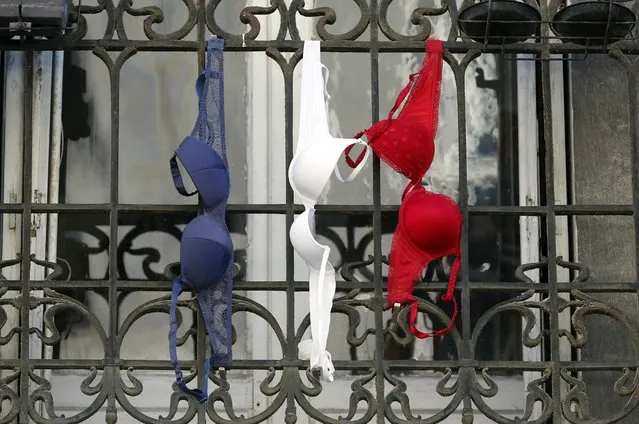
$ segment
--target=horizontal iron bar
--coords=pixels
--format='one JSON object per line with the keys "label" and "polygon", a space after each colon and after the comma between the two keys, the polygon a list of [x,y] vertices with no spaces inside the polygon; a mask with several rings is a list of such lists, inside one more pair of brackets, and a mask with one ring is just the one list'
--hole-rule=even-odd
{"label": "horizontal iron bar", "polygon": [[[467,367],[479,369],[487,368],[490,370],[542,370],[548,368],[552,365],[551,361],[544,362],[534,361],[476,361],[472,360],[446,361],[438,361],[437,360],[408,360],[404,361],[394,360],[385,360],[384,363],[391,369],[420,370],[425,370],[447,368],[453,369]],[[615,370],[621,371],[625,368],[634,369],[639,367],[639,360],[637,361],[557,361],[559,368],[574,370],[595,371]],[[333,361],[336,366],[340,361]]]}
{"label": "horizontal iron bar", "polygon": [[[472,215],[503,215],[526,216],[545,216],[551,208],[556,215],[605,215],[630,216],[634,214],[634,209],[632,205],[556,205],[552,207],[546,206],[468,206],[468,212]],[[197,205],[145,204],[120,204],[117,208],[120,213],[165,213],[178,214],[197,213],[199,209]],[[110,212],[111,208],[109,204],[32,204],[31,211],[37,213],[105,213]],[[289,210],[289,206],[285,204],[229,204],[226,210],[230,213],[265,214],[284,214]],[[373,205],[316,205],[317,213],[369,214],[374,211]],[[0,212],[7,213],[21,213],[25,205],[21,203],[1,203]],[[381,211],[385,213],[399,211],[399,205],[381,205]],[[296,204],[292,206],[294,212],[299,213],[304,211],[303,205]]]}
{"label": "horizontal iron bar", "polygon": [[[60,50],[91,50],[99,46],[109,51],[118,51],[133,47],[140,51],[181,52],[198,51],[198,41],[170,40],[105,40],[101,39],[67,40],[16,40],[0,42],[0,51],[33,50],[39,51]],[[463,53],[476,49],[486,53],[539,54],[546,52],[553,54],[601,54],[608,53],[601,47],[588,47],[569,42],[557,43],[544,42],[538,43],[487,44],[470,41],[445,41],[444,46],[450,53]],[[368,53],[373,49],[383,52],[424,52],[424,41],[403,40],[391,41],[322,40],[322,50],[327,52]],[[293,52],[303,47],[303,40],[242,40],[238,38],[225,40],[225,51],[238,52],[260,52],[270,48],[275,48],[282,52]],[[639,53],[639,42],[632,40],[623,40],[611,45],[625,53],[634,54]]]}
{"label": "horizontal iron bar", "polygon": [[632,205],[556,205],[552,206],[469,206],[468,210],[470,214],[479,215],[505,215],[528,216],[545,216],[549,210],[553,210],[556,215],[634,215],[634,208]]}
{"label": "horizontal iron bar", "polygon": [[[108,204],[33,204],[31,212],[50,213],[67,212],[65,213],[109,213],[112,207]],[[117,208],[118,212],[127,213],[143,212],[148,213],[197,213],[199,209],[198,205],[152,204],[120,204]],[[273,214],[285,214],[289,207],[285,204],[229,204],[226,210],[230,213]],[[373,205],[316,205],[317,212],[330,213],[334,212],[345,213],[372,213]],[[19,213],[24,209],[24,205],[20,203],[2,203],[0,207],[0,212],[9,213]],[[391,205],[382,208],[382,211],[397,211],[400,205]],[[293,205],[294,211],[300,213],[304,211],[303,205]]]}
{"label": "horizontal iron bar", "polygon": [[[636,292],[638,285],[633,282],[605,282],[579,283],[557,282],[557,288],[558,292],[569,292],[573,290],[578,290],[588,293],[617,293]],[[522,292],[532,289],[540,293],[548,292],[552,288],[552,284],[542,283],[531,284],[520,282],[471,282],[468,287],[472,291]],[[297,281],[293,282],[281,281],[253,281],[237,281],[233,283],[234,290],[259,291],[283,291],[293,285],[296,291],[308,291],[308,281]],[[112,283],[108,280],[46,281],[30,281],[30,285],[34,290],[46,288],[57,289],[108,289]],[[129,280],[117,282],[117,288],[126,291],[171,291],[172,281]],[[374,290],[372,282],[368,281],[353,282],[337,281],[337,291],[343,291],[357,289],[367,292]],[[414,287],[423,291],[439,291],[446,288],[447,282],[421,282]],[[24,283],[20,280],[3,280],[2,286],[14,290],[19,290]]]}
{"label": "horizontal iron bar", "polygon": [[[514,370],[523,371],[542,370],[550,367],[553,362],[533,361],[482,361],[468,360],[450,361],[426,360],[414,360],[385,360],[384,364],[391,369],[400,370],[426,370],[442,371],[448,368],[455,370],[462,368],[487,369],[489,373],[493,370]],[[169,360],[118,360],[108,361],[102,360],[28,359],[30,365],[37,369],[62,369],[66,370],[95,368],[102,369],[106,366],[117,366],[124,370],[131,368],[138,370],[173,370]],[[639,368],[639,361],[558,361],[559,368],[577,371],[621,371],[625,368],[632,370]],[[234,360],[231,369],[236,370],[259,370],[272,368],[280,370],[286,367],[304,369],[309,366],[309,362],[296,359],[282,359],[278,360]],[[368,370],[375,367],[374,360],[334,360],[333,363],[338,370]],[[17,359],[3,359],[0,369],[12,369],[20,366],[21,361]],[[198,365],[197,361],[189,360],[180,361],[182,368],[193,368]]]}

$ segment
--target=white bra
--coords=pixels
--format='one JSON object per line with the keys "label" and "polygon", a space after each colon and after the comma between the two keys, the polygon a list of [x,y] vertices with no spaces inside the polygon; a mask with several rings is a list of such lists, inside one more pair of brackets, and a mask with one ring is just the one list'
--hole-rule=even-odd
{"label": "white bra", "polygon": [[[331,136],[328,123],[326,86],[321,69],[327,70],[326,82],[328,78],[328,69],[321,63],[320,42],[314,40],[304,42],[301,84],[301,90],[298,140],[295,154],[288,169],[288,179],[293,190],[301,199],[306,210],[296,218],[290,229],[290,238],[294,249],[306,263],[309,269],[309,296],[311,339],[301,341],[298,346],[299,359],[310,360],[310,369],[321,369],[322,378],[327,381],[333,381],[334,368],[330,354],[326,349],[333,298],[336,290],[335,270],[329,261],[330,248],[317,242],[313,234],[315,205],[334,171],[340,182],[350,182],[355,178],[362,168],[370,152],[366,142],[360,139],[335,138]],[[364,158],[361,162],[346,179],[340,175],[337,164],[345,149],[353,144],[362,144],[366,150]]]}

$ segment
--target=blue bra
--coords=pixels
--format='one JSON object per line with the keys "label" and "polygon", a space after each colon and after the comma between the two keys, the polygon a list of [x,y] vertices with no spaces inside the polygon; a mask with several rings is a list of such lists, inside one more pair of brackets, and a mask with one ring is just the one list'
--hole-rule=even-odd
{"label": "blue bra", "polygon": [[[230,190],[230,178],[226,154],[224,119],[223,39],[212,39],[207,42],[207,65],[197,81],[196,88],[199,101],[198,116],[193,132],[183,140],[170,161],[170,167],[175,187],[182,196],[190,196],[199,193],[204,205],[204,214],[192,219],[183,231],[180,248],[180,275],[174,279],[170,307],[170,356],[177,383],[183,392],[192,395],[202,404],[208,397],[208,381],[210,368],[228,368],[232,361],[232,277],[234,249],[225,218],[227,202]],[[177,321],[176,312],[178,296],[184,288],[189,288],[195,293],[201,310],[212,349],[212,354],[205,364],[204,389],[189,389],[184,382],[177,358],[176,345]],[[197,189],[190,193],[186,192],[177,162],[178,158]]]}

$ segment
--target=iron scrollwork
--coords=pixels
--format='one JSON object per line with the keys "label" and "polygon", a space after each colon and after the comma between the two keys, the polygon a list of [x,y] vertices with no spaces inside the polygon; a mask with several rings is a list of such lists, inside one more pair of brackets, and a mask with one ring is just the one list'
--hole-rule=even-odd
{"label": "iron scrollwork", "polygon": [[120,0],[116,11],[118,19],[116,25],[117,32],[119,39],[128,40],[125,29],[123,18],[125,13],[135,17],[147,16],[144,21],[144,32],[149,40],[180,40],[187,36],[195,27],[197,23],[198,13],[198,8],[195,0],[181,0],[187,9],[187,20],[179,29],[168,34],[162,34],[158,33],[153,29],[153,25],[164,22],[164,12],[162,8],[155,6],[150,6],[139,8],[134,8],[134,0]]}
{"label": "iron scrollwork", "polygon": [[[432,35],[432,24],[429,17],[435,17],[444,15],[449,9],[449,3],[454,5],[454,1],[443,0],[441,6],[437,8],[431,8],[421,7],[417,8],[410,13],[410,22],[414,25],[419,26],[420,30],[418,34],[410,36],[401,34],[394,30],[388,22],[388,13],[389,9],[395,0],[381,0],[379,13],[380,23],[379,23],[381,31],[391,40],[425,40]],[[451,29],[451,36],[455,36]]]}
{"label": "iron scrollwork", "polygon": [[[591,295],[590,271],[587,266],[558,258],[520,265],[514,272],[515,283],[505,279],[500,289],[513,294],[460,323],[446,339],[445,358],[411,359],[415,339],[409,331],[407,308],[389,315],[384,296],[386,256],[375,246],[382,236],[391,233],[396,223],[378,202],[358,216],[349,208],[335,209],[350,217],[344,225],[328,219],[318,226],[318,233],[337,246],[341,276],[332,312],[348,321],[341,341],[350,349],[351,359],[337,363],[350,371],[350,390],[342,398],[343,415],[334,417],[317,406],[316,400],[330,389],[293,353],[310,324],[307,315],[291,329],[283,324],[270,309],[240,292],[233,295],[234,318],[253,316],[264,322],[283,357],[240,361],[236,370],[250,375],[255,369],[264,373],[258,389],[270,402],[253,414],[243,413],[231,393],[237,381],[214,373],[210,378],[214,386],[208,404],[201,406],[173,385],[165,415],[151,416],[135,405],[135,398],[144,395],[143,368],[170,372],[168,363],[158,360],[122,360],[121,353],[124,340],[134,337],[132,327],[150,314],[168,315],[169,297],[164,293],[149,299],[121,317],[120,305],[134,291],[168,292],[169,281],[156,267],[170,260],[155,246],[137,246],[140,237],[151,232],[166,234],[177,244],[182,234],[178,226],[192,218],[187,212],[155,220],[153,206],[125,212],[114,210],[114,215],[128,223],[112,222],[107,214],[100,220],[74,229],[69,221],[61,224],[59,237],[63,241],[66,231],[80,231],[97,242],[92,248],[85,242],[64,245],[57,262],[20,255],[0,262],[0,280],[12,288],[0,286],[0,349],[32,337],[47,348],[59,346],[78,321],[59,318],[73,315],[97,334],[102,356],[96,360],[66,360],[56,353],[52,359],[29,358],[26,350],[15,358],[0,356],[0,424],[30,419],[39,424],[79,424],[104,409],[109,424],[126,415],[142,423],[186,423],[205,415],[215,422],[252,424],[266,421],[284,408],[285,423],[293,424],[302,414],[323,423],[409,422],[438,423],[459,412],[463,424],[470,424],[477,413],[501,424],[558,422],[562,417],[572,423],[609,424],[629,416],[639,405],[639,372],[637,366],[607,362],[605,366],[620,372],[609,392],[627,402],[613,416],[595,418],[588,386],[582,375],[588,367],[552,355],[532,364],[516,357],[503,362],[479,359],[481,337],[490,331],[490,324],[508,313],[522,323],[517,348],[542,348],[565,340],[574,350],[584,349],[589,341],[588,316],[601,315],[613,320],[632,346],[635,362],[639,354],[639,338],[632,322],[622,311]],[[400,4],[392,0],[354,0],[346,5],[354,10],[354,25],[340,29],[339,9],[299,0],[271,0],[243,7],[234,19],[245,26],[244,32],[230,33],[220,15],[231,0],[183,0],[172,5],[186,16],[172,32],[162,33],[157,26],[166,20],[168,8],[132,0],[97,0],[96,5],[75,4],[66,33],[53,40],[12,40],[4,47],[27,48],[41,46],[92,51],[103,63],[109,75],[113,129],[118,130],[120,75],[124,63],[140,50],[197,51],[211,34],[226,39],[230,50],[263,52],[278,65],[286,83],[286,105],[292,104],[293,71],[301,59],[300,21],[309,19],[326,49],[343,52],[370,51],[373,64],[379,66],[379,51],[392,52],[418,51],[423,41],[434,34],[435,20],[450,20],[445,59],[453,74],[457,95],[460,146],[466,147],[466,72],[470,63],[488,49],[480,43],[457,42],[456,3],[451,0],[402,12],[406,27],[417,27],[413,36],[393,27],[389,16]],[[508,418],[488,403],[504,391],[497,374],[510,366],[535,371],[536,377],[526,383],[521,416]],[[56,409],[53,378],[43,371],[53,363],[56,369],[81,371],[80,392],[91,401],[73,416],[65,416]],[[430,263],[417,290],[420,311],[438,325],[448,324],[449,314],[430,291],[444,287],[448,264],[443,260]],[[446,402],[430,417],[417,413],[420,399],[410,395],[409,376],[400,376],[398,369],[409,372],[433,371],[435,393]],[[626,68],[631,82],[638,82],[637,64],[627,57],[639,48],[632,39],[607,52]],[[572,52],[573,46],[543,42],[492,48],[515,53]],[[44,281],[8,280],[1,272],[7,267],[43,267],[48,271]],[[457,289],[463,310],[479,303],[473,293],[483,290],[497,292],[493,282],[466,283]],[[87,302],[87,290],[100,295],[114,309],[108,329]],[[279,212],[290,218],[294,205],[233,205],[259,213]],[[250,290],[262,290],[255,282],[245,281],[246,254],[238,250],[235,278]],[[340,227],[372,227],[357,243],[345,242],[336,229]],[[113,259],[102,276],[89,273],[89,256],[103,254]],[[548,280],[550,263],[569,270],[576,276],[568,283]],[[42,309],[42,325],[22,323],[9,318]],[[184,313],[198,314],[193,298],[179,301],[178,322],[182,325]],[[203,346],[196,325],[184,330],[177,345],[193,340]],[[372,338],[377,349],[372,359],[360,359],[358,350]],[[131,257],[139,260],[142,274],[137,280],[126,264]],[[557,326],[559,313],[570,313],[570,329]],[[195,384],[201,370],[195,367],[185,376],[186,383]],[[103,20],[104,33],[88,39],[97,20]],[[66,131],[71,140],[80,140],[87,135],[84,127],[76,132]],[[287,151],[292,151],[291,122],[287,122]],[[265,35],[266,20],[280,20],[270,33]],[[526,273],[539,270],[540,282],[533,281]],[[293,282],[289,274],[284,289],[290,295]],[[367,312],[376,316],[372,327],[364,318]],[[480,72],[477,86],[485,88],[485,80]],[[294,296],[288,296],[287,305],[294,310]],[[242,335],[234,325],[234,343]],[[459,192],[467,191],[467,181],[462,181]],[[372,101],[378,102],[378,80]],[[521,210],[509,209],[505,212],[524,215]],[[110,237],[119,233],[121,238],[117,244]],[[143,32],[144,40],[130,38]],[[121,141],[112,133],[114,146]],[[562,394],[559,382],[568,388]]]}

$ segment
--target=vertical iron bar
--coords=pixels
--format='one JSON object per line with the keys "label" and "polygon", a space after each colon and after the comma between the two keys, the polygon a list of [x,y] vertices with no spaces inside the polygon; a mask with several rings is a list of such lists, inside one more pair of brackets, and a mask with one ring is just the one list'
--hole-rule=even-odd
{"label": "vertical iron bar", "polygon": [[109,308],[110,314],[109,326],[108,361],[109,365],[114,365],[120,355],[116,351],[116,340],[118,332],[119,311],[118,304],[117,282],[118,276],[117,274],[118,222],[119,180],[119,73],[120,69],[116,66],[108,66],[110,78],[111,87],[111,135],[110,194],[110,212],[109,223],[110,227],[109,238],[109,277],[110,281],[108,299]]}
{"label": "vertical iron bar", "polygon": [[198,68],[199,72],[203,71],[205,66],[206,54],[206,12],[205,14],[206,6],[206,0],[198,0],[198,7],[197,30],[198,54]]}
{"label": "vertical iron bar", "polygon": [[[457,100],[458,148],[458,180],[459,204],[463,218],[460,244],[461,252],[461,310],[462,332],[462,348],[458,355],[460,360],[472,360],[474,355],[471,339],[471,329],[469,269],[469,228],[467,166],[466,114],[465,75],[467,68],[467,61],[454,65],[458,68],[454,70]],[[469,395],[463,397],[463,415],[472,415],[472,403]],[[468,380],[462,380],[461,386],[465,393],[469,393]]]}
{"label": "vertical iron bar", "polygon": [[[292,360],[297,359],[297,346],[295,342],[295,299],[294,250],[290,238],[290,229],[295,218],[294,211],[294,193],[288,182],[288,178],[284,178],[286,209],[285,224],[286,232],[285,236],[286,242],[285,250],[286,274],[287,287],[286,292],[286,330],[287,352],[283,352],[285,358]],[[293,157],[293,67],[282,67],[284,81],[285,97],[284,113],[285,117],[285,164],[284,176],[288,175],[288,169]],[[293,390],[289,390],[287,394],[287,404],[285,412],[286,423],[293,423],[297,421],[296,411],[295,394]]]}
{"label": "vertical iron bar", "polygon": [[[375,313],[374,317],[375,323],[375,367],[376,373],[375,377],[377,408],[377,423],[385,424],[385,411],[386,407],[384,389],[385,382],[383,314],[385,302],[383,297],[382,276],[382,266],[381,257],[383,253],[381,243],[382,226],[381,211],[381,172],[380,159],[373,154],[373,217],[372,221],[373,229],[374,273],[374,279]],[[371,111],[372,123],[376,123],[379,119],[379,73],[378,26],[378,0],[371,0],[370,31],[371,49],[370,53],[371,67]]]}
{"label": "vertical iron bar", "polygon": [[[111,133],[110,154],[111,158],[110,169],[110,194],[109,203],[110,207],[109,226],[109,285],[108,294],[109,316],[109,336],[107,345],[106,364],[116,376],[121,372],[116,364],[119,360],[116,343],[119,323],[119,312],[117,282],[118,276],[117,256],[118,240],[118,213],[119,191],[119,74],[120,70],[116,61],[115,65],[108,66],[110,80],[111,102]],[[111,387],[112,392],[109,397],[107,408],[107,422],[116,417],[117,411],[115,403],[115,387]]]}
{"label": "vertical iron bar", "polygon": [[639,118],[637,114],[639,113],[637,68],[633,67],[628,69],[629,99],[629,121],[631,134],[632,165],[633,208],[635,212],[633,215],[634,220],[635,244],[635,280],[639,279],[639,213],[636,212],[639,211]]}
{"label": "vertical iron bar", "polygon": [[466,114],[465,81],[465,73],[467,68],[462,64],[461,69],[455,72],[456,80],[457,106],[458,130],[458,168],[459,203],[463,216],[463,220],[461,236],[461,250],[462,252],[461,265],[462,323],[463,351],[459,352],[460,358],[467,359],[472,359],[473,354],[470,339],[471,335],[470,314],[469,262],[468,252],[469,250],[469,228],[467,166]]}
{"label": "vertical iron bar", "polygon": [[[33,126],[32,120],[33,90],[34,51],[30,49],[25,52],[24,73],[24,106],[23,129],[23,204],[21,246],[22,257],[21,262],[21,287],[20,322],[21,327],[20,340],[20,357],[21,367],[19,395],[21,399],[29,399],[30,395],[29,389],[30,383],[29,373],[30,369],[29,347],[30,343],[30,269],[31,235],[32,177],[32,138]],[[20,424],[29,424],[29,406],[30,402],[22,401],[20,405],[20,411],[19,420]]]}
{"label": "vertical iron bar", "polygon": [[552,128],[552,116],[550,74],[550,57],[549,50],[545,49],[541,55],[541,77],[543,125],[543,143],[545,151],[545,195],[547,212],[546,219],[546,242],[548,261],[547,277],[550,288],[548,293],[549,299],[550,345],[552,376],[551,386],[553,403],[553,423],[559,424],[563,422],[561,409],[560,364],[559,321],[557,276],[556,263],[556,250],[554,172],[554,158]]}

